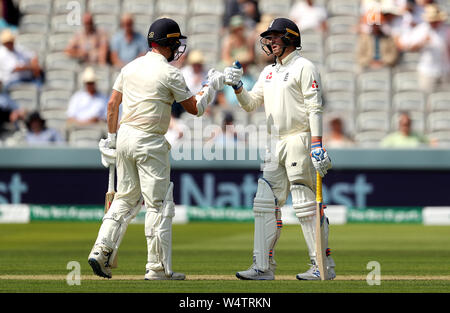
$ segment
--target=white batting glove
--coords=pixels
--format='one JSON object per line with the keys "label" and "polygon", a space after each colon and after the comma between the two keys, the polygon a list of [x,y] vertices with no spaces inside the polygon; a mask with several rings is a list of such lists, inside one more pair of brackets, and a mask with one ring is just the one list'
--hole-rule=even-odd
{"label": "white batting glove", "polygon": [[116,161],[116,149],[110,147],[111,142],[110,138],[106,139],[101,139],[99,143],[99,149],[101,153],[101,159],[102,165],[106,167],[107,169],[111,165],[115,165]]}
{"label": "white batting glove", "polygon": [[323,177],[327,174],[328,168],[329,170],[332,166],[331,160],[328,155],[327,151],[322,147],[321,142],[317,141],[312,143],[311,158],[314,166],[316,170],[320,175],[322,177]]}
{"label": "white batting glove", "polygon": [[209,70],[208,75],[208,80],[211,87],[216,91],[222,90],[224,87],[225,75],[222,73],[212,68],[212,69]]}
{"label": "white batting glove", "polygon": [[108,135],[105,144],[107,148],[110,148],[115,149],[116,147],[116,133],[108,133]]}
{"label": "white batting glove", "polygon": [[243,68],[227,67],[224,69],[225,80],[225,84],[232,86],[236,86],[239,85],[240,82],[243,75]]}

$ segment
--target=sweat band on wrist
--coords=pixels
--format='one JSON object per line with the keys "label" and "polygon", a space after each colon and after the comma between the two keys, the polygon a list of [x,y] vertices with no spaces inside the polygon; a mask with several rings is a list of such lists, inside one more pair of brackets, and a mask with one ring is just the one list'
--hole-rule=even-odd
{"label": "sweat band on wrist", "polygon": [[311,146],[311,150],[319,148],[322,148],[322,140],[320,139],[316,139],[312,141]]}
{"label": "sweat band on wrist", "polygon": [[239,89],[243,86],[243,82],[240,80],[237,85],[233,85],[232,87],[234,90],[238,90]]}

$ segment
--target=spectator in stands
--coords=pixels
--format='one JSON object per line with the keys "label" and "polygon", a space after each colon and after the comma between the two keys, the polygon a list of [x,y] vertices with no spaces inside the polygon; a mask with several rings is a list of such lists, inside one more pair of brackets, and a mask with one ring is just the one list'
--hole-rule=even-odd
{"label": "spectator in stands", "polygon": [[239,15],[236,15],[231,18],[229,26],[229,33],[224,39],[222,45],[222,51],[221,60],[224,66],[230,66],[236,59],[237,61],[236,55],[244,52],[250,54],[252,59],[254,58],[254,51],[251,40],[247,35],[243,17]]}
{"label": "spectator in stands", "polygon": [[394,0],[383,0],[381,3],[381,12],[383,22],[382,29],[384,33],[393,37],[394,39],[400,36],[402,31],[402,19],[403,9],[397,4],[396,4]]}
{"label": "spectator in stands", "polygon": [[87,67],[83,73],[82,80],[85,87],[84,89],[76,92],[70,99],[67,113],[69,126],[79,126],[96,124],[101,121],[106,121],[107,104],[107,100],[106,96],[99,93],[96,87],[96,77],[95,72],[91,67]]}
{"label": "spectator in stands", "polygon": [[425,137],[415,133],[412,130],[412,122],[408,113],[403,111],[399,116],[398,125],[398,130],[386,136],[380,143],[381,147],[388,148],[414,148],[422,146],[427,144],[427,140]]}
{"label": "spectator in stands", "polygon": [[202,83],[206,80],[207,76],[207,72],[205,71],[204,64],[204,57],[203,53],[199,50],[193,50],[189,52],[187,59],[187,63],[181,70],[185,80],[187,86],[191,91],[194,94],[198,93],[202,88]]}
{"label": "spectator in stands", "polygon": [[419,22],[415,20],[413,15],[414,9],[416,5],[415,0],[406,0],[400,17],[400,21],[398,31],[398,35],[394,38],[398,47],[399,50],[402,50],[401,42],[403,37],[408,36],[409,36],[409,34],[412,30],[418,23]]}
{"label": "spectator in stands", "polygon": [[327,11],[324,7],[314,4],[314,0],[308,0],[304,1],[299,1],[294,4],[289,14],[289,18],[297,24],[301,32],[307,30],[326,32],[327,30],[327,18],[328,14]]}
{"label": "spectator in stands", "polygon": [[213,134],[209,142],[213,142],[216,146],[226,146],[230,145],[234,146],[234,142],[243,141],[245,140],[239,136],[235,129],[233,113],[225,111],[221,127],[221,131]]}
{"label": "spectator in stands", "polygon": [[241,15],[244,19],[244,23],[247,28],[254,28],[256,24],[260,21],[260,13],[258,4],[258,0],[225,0],[225,10],[223,16],[223,27],[228,28],[231,20],[233,16],[237,15]]}
{"label": "spectator in stands", "polygon": [[9,29],[5,29],[1,34],[1,41],[2,45],[0,48],[0,78],[3,82],[4,88],[8,89],[16,84],[29,82],[36,83],[39,87],[42,83],[42,71],[37,56],[32,52],[20,46],[15,46],[15,36]]}
{"label": "spectator in stands", "polygon": [[138,32],[134,31],[134,17],[130,14],[127,13],[121,16],[121,30],[114,35],[111,40],[110,50],[111,62],[116,68],[121,68],[129,62],[133,60],[137,57],[142,56],[148,51],[148,44],[146,38]]}
{"label": "spectator in stands", "polygon": [[258,6],[258,1],[254,0],[245,0],[241,1],[241,6],[242,14],[244,18],[244,23],[247,29],[252,29],[256,27],[257,23],[261,22],[260,21],[261,15]]}
{"label": "spectator in stands", "polygon": [[0,3],[0,31],[4,30],[5,29],[9,29],[15,31],[16,31],[19,24],[20,19],[21,15],[19,10],[17,1],[9,0],[1,0]]}
{"label": "spectator in stands", "polygon": [[243,13],[241,9],[240,2],[243,0],[225,0],[225,5],[223,17],[223,24],[224,28],[228,28],[229,26],[230,21],[233,16],[242,14]]}
{"label": "spectator in stands", "polygon": [[86,12],[83,16],[82,20],[83,22],[83,29],[79,31],[73,36],[65,50],[66,55],[79,60],[80,62],[90,64],[98,64],[102,65],[107,64],[108,56],[108,34],[102,30],[97,28],[94,24],[92,13]]}
{"label": "spectator in stands", "polygon": [[26,115],[26,111],[18,106],[9,96],[4,90],[0,80],[0,137],[2,137],[4,133],[7,129],[7,125],[15,122],[19,120],[24,120]]}
{"label": "spectator in stands", "polygon": [[330,129],[329,133],[325,135],[323,140],[327,147],[332,148],[346,148],[354,146],[354,142],[345,134],[344,127],[342,119],[338,117],[335,117],[330,120],[329,125]]}
{"label": "spectator in stands", "polygon": [[26,136],[26,142],[31,145],[38,145],[47,144],[54,143],[52,144],[59,143],[63,143],[64,141],[60,133],[54,129],[46,127],[46,123],[44,119],[40,116],[39,112],[32,112],[28,117],[26,123],[28,130]]}
{"label": "spectator in stands", "polygon": [[359,35],[357,45],[357,53],[358,63],[362,71],[369,69],[377,69],[394,66],[398,60],[399,52],[393,37],[387,34],[383,30],[383,26],[385,22],[383,15],[381,14],[374,18],[372,14],[368,14],[366,17],[366,22],[371,32],[367,34],[362,31]]}
{"label": "spectator in stands", "polygon": [[413,12],[413,17],[416,24],[420,24],[425,21],[424,18],[425,9],[427,5],[432,4],[438,2],[434,0],[415,0],[415,4]]}
{"label": "spectator in stands", "polygon": [[419,51],[421,55],[417,67],[419,84],[422,91],[428,93],[434,92],[439,86],[447,84],[450,80],[450,27],[445,22],[447,18],[447,14],[443,11],[435,4],[429,4],[425,9],[423,17],[425,22],[417,26],[410,32],[408,36],[403,37],[400,43],[403,50],[408,51]]}

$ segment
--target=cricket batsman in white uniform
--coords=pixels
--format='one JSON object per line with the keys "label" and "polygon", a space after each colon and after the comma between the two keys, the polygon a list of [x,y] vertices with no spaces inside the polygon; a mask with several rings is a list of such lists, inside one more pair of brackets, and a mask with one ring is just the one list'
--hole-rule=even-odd
{"label": "cricket batsman in white uniform", "polygon": [[[301,225],[312,265],[306,272],[295,275],[300,280],[320,280],[320,273],[316,264],[315,235],[316,204],[315,197],[316,170],[323,177],[331,167],[331,161],[322,145],[322,110],[321,83],[318,71],[312,62],[302,57],[299,51],[301,47],[301,39],[299,30],[295,23],[285,18],[276,18],[260,36],[262,49],[269,55],[273,54],[275,59],[274,64],[265,67],[251,91],[244,89],[241,80],[243,70],[237,66],[224,68],[225,84],[232,86],[241,107],[249,112],[264,104],[269,135],[275,138],[275,150],[269,153],[277,159],[275,165],[264,167],[263,178],[259,179],[253,207],[255,222],[253,263],[250,269],[236,273],[238,279],[255,280],[273,280],[276,267],[274,256],[274,249],[280,234],[282,225],[280,208],[284,205],[290,191],[292,197],[293,207]],[[335,264],[327,248],[326,266],[329,279],[335,278]],[[326,246],[328,246],[328,218],[325,219]]]}
{"label": "cricket batsman in white uniform", "polygon": [[[191,114],[201,116],[207,106],[214,99],[215,91],[223,88],[224,75],[212,69],[208,72],[208,81],[197,95],[192,95],[179,69],[168,63],[177,59],[184,53],[185,46],[179,40],[188,38],[181,34],[178,24],[171,19],[161,18],[151,24],[148,34],[148,43],[151,50],[145,55],[136,59],[123,67],[115,82],[108,106],[108,138],[99,143],[103,165],[117,164],[117,192],[109,210],[105,215],[93,248],[88,258],[88,262],[96,275],[111,279],[111,264],[130,221],[137,215],[141,208],[142,196],[146,207],[145,226],[148,253],[145,280],[184,280],[186,275],[172,271],[172,219],[175,214],[173,199],[173,184],[170,180],[169,145],[164,136],[168,128],[171,117],[171,106],[174,101],[179,102]],[[118,111],[122,102],[122,116],[118,130]]]}

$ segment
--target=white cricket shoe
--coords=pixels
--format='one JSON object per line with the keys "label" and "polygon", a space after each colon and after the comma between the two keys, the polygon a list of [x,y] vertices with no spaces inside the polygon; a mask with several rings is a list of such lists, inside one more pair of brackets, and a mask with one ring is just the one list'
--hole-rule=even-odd
{"label": "white cricket shoe", "polygon": [[[319,280],[321,279],[320,272],[317,265],[313,261],[310,267],[306,272],[295,275],[298,280]],[[331,260],[328,260],[329,265],[327,266],[328,274],[328,280],[333,280],[336,276],[335,269],[334,271],[335,264],[334,266],[334,262],[331,258]],[[332,257],[328,257],[329,259]]]}
{"label": "white cricket shoe", "polygon": [[146,281],[147,280],[185,280],[185,274],[181,273],[173,272],[170,276],[166,275],[165,271],[164,270],[156,271],[149,269],[147,269],[144,277]]}
{"label": "white cricket shoe", "polygon": [[88,258],[88,262],[91,267],[96,275],[101,277],[108,278],[108,279],[112,277],[111,269],[108,263],[110,257],[112,252],[112,249],[100,245],[96,245],[92,250]]}
{"label": "white cricket shoe", "polygon": [[245,271],[241,271],[236,273],[236,277],[242,280],[273,280],[275,279],[275,275],[274,275],[276,267],[276,263],[270,263],[269,268],[268,270],[264,271],[262,271],[256,268],[256,263],[253,263],[251,267],[249,269]]}

